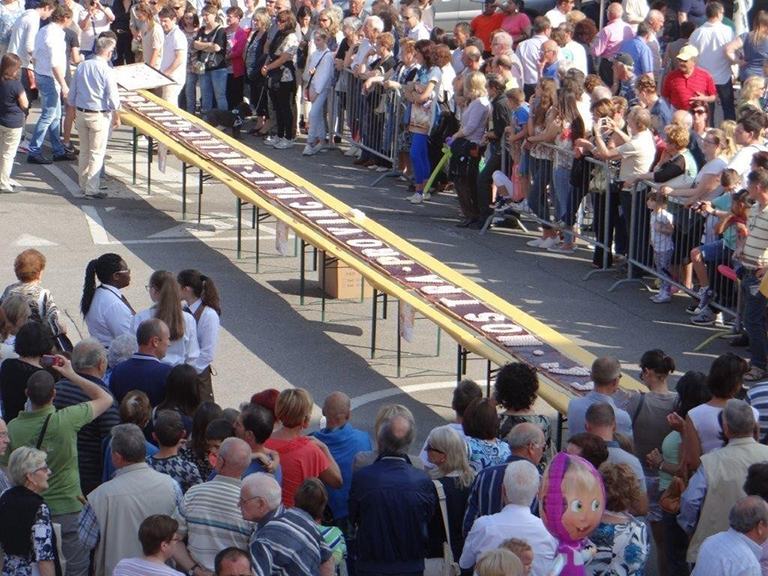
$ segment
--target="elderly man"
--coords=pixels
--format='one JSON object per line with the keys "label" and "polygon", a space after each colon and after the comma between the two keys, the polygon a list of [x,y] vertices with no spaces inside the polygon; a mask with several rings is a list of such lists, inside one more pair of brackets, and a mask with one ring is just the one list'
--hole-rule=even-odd
{"label": "elderly man", "polygon": [[612,396],[618,389],[621,376],[621,365],[618,359],[614,357],[601,357],[594,361],[591,368],[591,378],[594,384],[594,390],[580,398],[573,398],[568,405],[568,418],[569,430],[572,435],[578,434],[586,431],[585,420],[586,411],[593,403],[607,403],[614,408],[618,430],[632,438],[632,424],[629,414],[625,411],[617,408]]}
{"label": "elderly man", "polygon": [[146,455],[145,439],[142,430],[134,424],[121,424],[112,429],[112,460],[117,470],[116,476],[88,495],[88,500],[79,517],[78,536],[83,545],[90,549],[95,549],[93,560],[93,576],[108,576],[112,574],[120,559],[138,556],[142,553],[140,545],[135,536],[143,519],[153,514],[165,514],[171,517],[182,498],[180,487],[171,477],[151,469],[145,461]]}
{"label": "elderly man", "polygon": [[712,76],[705,70],[697,66],[698,50],[690,45],[685,45],[677,55],[678,68],[668,73],[664,80],[661,92],[661,96],[667,100],[671,106],[678,110],[688,110],[693,100],[710,103],[714,102],[718,96]]}
{"label": "elderly man", "polygon": [[730,511],[728,519],[729,528],[725,531],[711,536],[704,541],[700,548],[697,562],[691,576],[729,576],[737,574],[741,576],[762,576],[760,560],[763,554],[763,546],[768,539],[768,504],[761,497],[749,496],[736,502]]}
{"label": "elderly man", "polygon": [[250,575],[252,569],[249,552],[247,550],[231,547],[221,550],[216,556],[214,562],[215,568],[214,572],[216,576],[239,576]]}
{"label": "elderly man", "polygon": [[538,66],[539,78],[546,78],[554,80],[559,84],[558,70],[559,50],[558,44],[552,40],[547,40],[542,45]]}
{"label": "elderly man", "polygon": [[610,4],[607,11],[608,23],[599,33],[594,44],[591,49],[592,55],[600,58],[599,74],[602,80],[610,87],[613,83],[613,79],[612,58],[618,53],[623,42],[631,38],[633,34],[631,27],[627,23],[622,20],[623,13],[623,9],[621,4],[615,2]]}
{"label": "elderly man", "polygon": [[[67,564],[68,575],[85,576],[88,570],[88,553],[78,541],[78,514],[82,509],[80,485],[77,464],[77,431],[104,413],[113,403],[112,397],[99,385],[75,373],[70,362],[59,355],[53,369],[81,389],[87,397],[87,401],[57,411],[53,405],[56,392],[54,380],[49,373],[42,371],[34,373],[27,382],[26,393],[32,410],[22,412],[8,424],[9,448],[0,459],[0,465],[7,466],[10,455],[16,448],[23,446],[38,446],[48,454],[47,465],[51,472],[45,496],[45,500],[52,514],[52,521],[62,525],[62,545]],[[41,431],[46,423],[45,433],[41,436]]]}
{"label": "elderly man", "polygon": [[215,468],[216,475],[212,480],[189,488],[173,517],[179,522],[178,534],[182,539],[186,538],[187,543],[179,542],[174,555],[177,564],[187,575],[200,576],[215,569],[215,558],[218,552],[228,547],[247,548],[254,528],[253,523],[243,519],[239,506],[242,474],[251,462],[251,449],[245,441],[237,438],[226,438],[217,452]]}
{"label": "elderly man", "polygon": [[430,32],[421,20],[422,14],[420,8],[415,5],[403,5],[401,9],[401,17],[402,21],[405,26],[405,37],[415,41],[430,39]]}
{"label": "elderly man", "polygon": [[533,464],[527,461],[518,461],[507,465],[504,474],[502,492],[505,506],[499,513],[477,519],[466,538],[459,564],[462,569],[469,570],[474,566],[479,555],[485,551],[498,548],[505,539],[518,538],[526,541],[532,547],[534,558],[531,571],[532,576],[545,576],[549,574],[556,554],[557,542],[544,526],[542,520],[531,513],[531,505],[539,489],[540,479],[539,472]]}
{"label": "elderly man", "polygon": [[331,576],[334,572],[334,563],[331,551],[321,536],[314,518],[299,508],[284,509],[281,503],[281,488],[271,475],[261,473],[256,473],[246,478],[242,483],[240,501],[243,518],[256,523],[256,528],[251,539],[250,548],[253,571],[256,576],[269,576],[275,574],[289,574],[293,576]]}
{"label": "elderly man", "polygon": [[[354,17],[358,18],[363,24],[371,14],[363,8],[365,4],[364,0],[349,0],[348,7],[343,13],[343,18]],[[285,9],[289,10],[291,9],[290,2]]]}
{"label": "elderly man", "polygon": [[494,34],[492,39],[491,50],[492,56],[497,57],[505,57],[511,61],[512,75],[515,81],[515,85],[510,87],[517,88],[523,86],[523,68],[522,64],[515,53],[513,47],[513,39],[511,35],[504,31],[499,31]]}
{"label": "elderly man", "polygon": [[614,82],[612,88],[613,94],[620,96],[626,99],[630,108],[638,104],[638,99],[635,88],[636,77],[635,72],[636,63],[630,55],[622,52],[616,55],[613,62],[613,74]]}
{"label": "elderly man", "polygon": [[72,11],[66,6],[58,5],[49,19],[52,25],[43,27],[36,36],[33,54],[35,70],[35,78],[41,102],[41,112],[31,138],[27,160],[30,164],[50,164],[51,160],[43,156],[42,149],[46,135],[49,135],[53,154],[53,161],[71,161],[77,158],[65,149],[62,143],[60,133],[61,103],[62,98],[67,99],[69,88],[65,79],[65,69],[68,64],[64,29],[70,26],[72,19]]}
{"label": "elderly man", "polygon": [[164,399],[166,378],[172,367],[161,362],[165,356],[170,345],[170,333],[168,327],[162,320],[155,318],[142,322],[137,331],[138,352],[129,359],[119,364],[113,371],[110,378],[110,388],[119,404],[125,395],[136,388],[146,393],[152,406],[156,406]]}
{"label": "elderly man", "polygon": [[[724,48],[734,37],[734,32],[731,27],[723,23],[724,13],[724,5],[718,1],[707,2],[705,10],[707,21],[693,31],[688,42],[699,51],[698,65],[708,71],[711,75],[715,84],[719,100],[723,110],[723,116],[725,120],[735,120],[735,105],[732,78],[731,63],[725,53]],[[713,117],[712,112],[709,117]]]}
{"label": "elderly man", "polygon": [[659,80],[662,64],[661,49],[659,40],[659,36],[662,32],[665,24],[665,18],[663,13],[656,9],[652,9],[648,13],[646,21],[651,27],[652,32],[647,41],[653,55],[653,70],[655,79]]}
{"label": "elderly man", "polygon": [[350,520],[358,529],[357,576],[370,576],[393,573],[404,574],[423,572],[426,549],[424,537],[437,504],[435,489],[429,476],[409,463],[407,453],[414,439],[416,431],[412,421],[404,416],[395,416],[383,424],[378,432],[377,443],[380,454],[374,463],[353,473],[349,497]]}
{"label": "elderly man", "polygon": [[[505,471],[507,467],[507,463],[485,468],[478,473],[472,486],[468,500],[462,528],[465,536],[469,533],[476,519],[485,516],[495,514],[501,511],[504,505],[503,496],[503,484]],[[532,423],[520,423],[513,427],[506,439],[510,446],[512,454],[508,462],[527,461],[538,467],[543,455],[545,444],[545,438],[541,428]]]}
{"label": "elderly man", "polygon": [[523,67],[523,86],[526,99],[529,99],[533,94],[539,79],[539,63],[541,56],[541,47],[548,39],[552,29],[552,25],[547,18],[542,16],[534,19],[532,26],[532,37],[518,44],[515,52]]}
{"label": "elderly man", "polygon": [[[766,336],[766,310],[768,300],[759,288],[762,284],[768,265],[768,189],[768,170],[758,168],[747,175],[747,188],[749,197],[753,202],[748,219],[749,234],[745,243],[737,248],[734,256],[741,259],[744,270],[740,286],[744,303],[743,321],[749,340],[749,349],[751,369],[744,377],[745,381],[752,383],[768,379],[768,342]],[[744,117],[737,126],[737,135],[740,127],[750,117]]]}
{"label": "elderly man", "polygon": [[[82,493],[87,495],[100,485],[103,471],[103,441],[110,435],[112,428],[120,423],[117,403],[113,400],[105,412],[81,428],[77,434],[77,446],[78,466]],[[107,387],[103,380],[107,367],[106,350],[95,338],[86,338],[75,345],[72,355],[72,366],[77,374],[107,391]],[[76,384],[66,379],[58,380],[55,388],[56,392],[53,403],[57,411],[89,401],[90,397]]]}
{"label": "elderly man", "polygon": [[728,529],[728,512],[737,501],[745,496],[743,485],[750,465],[768,460],[768,446],[757,443],[754,437],[756,425],[753,409],[743,401],[732,399],[727,401],[722,413],[723,432],[728,442],[722,449],[715,450],[701,456],[701,463],[682,496],[678,523],[691,537],[687,553],[688,563],[696,563],[700,546],[709,536]]}

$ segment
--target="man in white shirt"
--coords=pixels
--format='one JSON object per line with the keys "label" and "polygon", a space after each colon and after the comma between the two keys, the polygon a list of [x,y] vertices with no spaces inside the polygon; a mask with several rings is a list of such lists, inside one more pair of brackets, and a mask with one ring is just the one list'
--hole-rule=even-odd
{"label": "man in white shirt", "polygon": [[653,9],[648,12],[646,20],[654,33],[645,39],[653,55],[653,66],[654,76],[658,83],[660,78],[662,62],[660,44],[658,39],[664,27],[665,21],[664,15],[659,10]]}
{"label": "man in white shirt", "polygon": [[[56,0],[41,0],[35,9],[26,10],[13,26],[7,52],[14,54],[21,59],[21,81],[26,93],[29,102],[31,103],[35,98],[30,86],[30,74],[34,69],[32,59],[35,43],[35,38],[39,30],[41,20],[47,20],[51,15],[56,5]],[[29,144],[28,138],[25,133],[24,141],[20,146],[21,152],[27,152]]]}
{"label": "man in white shirt", "polygon": [[457,76],[464,70],[465,66],[462,59],[464,47],[471,34],[471,29],[469,23],[465,22],[459,22],[454,29],[454,40],[456,47],[452,53],[452,64]]}
{"label": "man in white shirt", "polygon": [[109,65],[117,43],[113,38],[104,37],[97,40],[93,46],[94,57],[80,64],[73,77],[68,98],[69,106],[77,109],[76,124],[80,140],[80,150],[78,166],[79,183],[82,191],[87,196],[102,199],[107,197],[107,192],[99,190],[100,174],[103,167],[110,130],[110,118],[115,129],[120,123],[118,112],[120,100],[114,71]]}
{"label": "man in white shirt", "polygon": [[549,20],[552,28],[556,28],[561,24],[566,22],[567,15],[572,9],[574,5],[574,0],[557,0],[556,6],[544,14]]}
{"label": "man in white shirt", "polygon": [[404,5],[401,10],[401,14],[402,20],[406,28],[406,38],[416,41],[423,40],[429,40],[430,36],[430,32],[429,31],[421,20],[421,9],[414,5]]}
{"label": "man in white shirt", "polygon": [[750,167],[754,154],[767,149],[765,145],[761,144],[761,135],[763,127],[762,122],[762,118],[757,115],[743,115],[737,122],[734,134],[734,140],[741,148],[731,159],[727,167],[736,170],[741,175],[742,181],[742,187],[747,188],[747,177],[751,169]]}
{"label": "man in white shirt", "polygon": [[51,23],[40,30],[35,39],[33,54],[35,65],[35,78],[41,102],[41,112],[30,142],[27,162],[33,164],[50,164],[51,160],[42,156],[42,148],[46,135],[49,135],[53,152],[53,161],[71,161],[77,159],[75,155],[68,153],[62,143],[60,135],[61,96],[67,99],[69,88],[65,80],[65,69],[68,64],[64,30],[72,23],[72,10],[60,4],[53,12],[50,19]]}
{"label": "man in white shirt", "polygon": [[186,67],[188,47],[186,37],[177,25],[177,14],[171,7],[165,7],[159,14],[161,28],[165,34],[160,70],[164,74],[172,78],[176,83],[162,87],[162,98],[176,107],[178,104],[178,99],[186,81]]}
{"label": "man in white shirt", "polygon": [[547,17],[538,17],[534,19],[532,27],[532,37],[520,43],[515,52],[523,67],[523,77],[524,89],[526,100],[532,96],[539,79],[539,70],[538,65],[541,54],[541,46],[548,39],[552,29],[552,25]]}
{"label": "man in white shirt", "polygon": [[732,78],[731,62],[725,54],[724,48],[734,37],[734,30],[722,22],[724,15],[724,6],[719,2],[714,1],[707,3],[705,10],[707,21],[693,32],[688,43],[698,49],[699,53],[697,65],[709,72],[715,83],[718,95],[723,111],[724,120],[735,120],[735,105]]}
{"label": "man in white shirt", "polygon": [[500,513],[477,518],[466,538],[459,564],[463,570],[470,570],[475,564],[480,554],[485,551],[498,548],[503,541],[512,538],[518,538],[526,541],[533,548],[534,558],[531,572],[532,576],[545,576],[550,572],[556,553],[557,543],[544,526],[542,520],[531,513],[530,507],[539,489],[540,477],[538,470],[531,462],[524,460],[509,463],[505,471],[502,492],[505,506]]}

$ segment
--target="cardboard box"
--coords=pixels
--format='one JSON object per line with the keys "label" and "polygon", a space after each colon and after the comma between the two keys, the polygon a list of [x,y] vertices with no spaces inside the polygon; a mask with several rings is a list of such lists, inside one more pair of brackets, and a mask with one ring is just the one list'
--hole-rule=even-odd
{"label": "cardboard box", "polygon": [[[372,287],[368,284],[364,282],[362,276],[345,264],[337,260],[329,264],[325,268],[326,279],[325,282],[325,290],[327,298],[344,299],[360,299],[361,295],[361,283],[364,283],[363,293],[363,297],[371,297],[373,292]],[[323,251],[318,251],[318,267],[319,271],[318,278],[321,289],[323,285]]]}

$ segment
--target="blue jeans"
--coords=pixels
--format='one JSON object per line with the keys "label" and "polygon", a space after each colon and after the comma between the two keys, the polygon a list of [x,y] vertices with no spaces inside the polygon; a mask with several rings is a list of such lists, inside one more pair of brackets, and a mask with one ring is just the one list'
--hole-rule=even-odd
{"label": "blue jeans", "polygon": [[[533,174],[532,184],[527,201],[530,209],[538,218],[545,222],[550,221],[550,215],[547,189],[553,186],[553,161],[531,157],[531,164],[529,165]],[[544,229],[551,229],[546,224],[542,224]]]}
{"label": "blue jeans", "polygon": [[768,345],[766,335],[766,320],[765,316],[768,300],[759,290],[761,280],[755,276],[755,271],[747,270],[741,281],[740,287],[744,304],[743,323],[749,338],[749,344],[750,362],[752,366],[765,370],[767,365]]}
{"label": "blue jeans", "polygon": [[197,96],[196,93],[197,84],[200,77],[197,73],[189,72],[187,74],[187,79],[184,87],[186,99],[186,111],[192,114],[195,114]]}
{"label": "blue jeans", "polygon": [[199,77],[202,103],[202,113],[207,112],[214,108],[214,98],[216,104],[215,109],[228,110],[226,94],[227,72],[226,68],[220,69],[209,71]]}
{"label": "blue jeans", "polygon": [[[572,228],[575,222],[575,209],[573,206],[573,188],[570,181],[571,172],[571,168],[561,167],[555,167],[553,175],[554,195],[555,220],[563,223],[568,229]],[[571,244],[573,240],[573,236],[565,232],[563,241],[567,244]]]}
{"label": "blue jeans", "polygon": [[59,89],[53,77],[35,74],[41,105],[41,113],[31,137],[28,156],[32,157],[40,156],[42,152],[42,147],[46,134],[49,134],[54,157],[67,153],[61,141],[60,132],[61,105]]}

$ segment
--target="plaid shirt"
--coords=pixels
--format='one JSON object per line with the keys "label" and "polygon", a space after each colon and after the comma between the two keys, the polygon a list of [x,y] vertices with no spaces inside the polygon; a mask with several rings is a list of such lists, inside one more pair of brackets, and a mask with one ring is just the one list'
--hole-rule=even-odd
{"label": "plaid shirt", "polygon": [[[100,539],[100,528],[96,514],[88,502],[82,510],[78,519],[78,538],[83,545],[89,549],[95,549]],[[177,509],[183,499],[183,494],[178,483],[174,479],[175,499],[175,506]]]}
{"label": "plaid shirt", "polygon": [[6,490],[11,487],[10,481],[9,480],[5,473],[1,470],[0,471],[0,494],[1,494]]}

